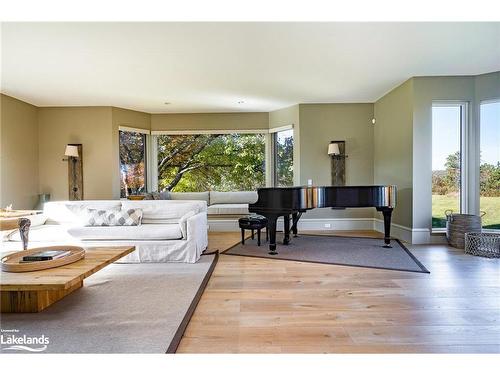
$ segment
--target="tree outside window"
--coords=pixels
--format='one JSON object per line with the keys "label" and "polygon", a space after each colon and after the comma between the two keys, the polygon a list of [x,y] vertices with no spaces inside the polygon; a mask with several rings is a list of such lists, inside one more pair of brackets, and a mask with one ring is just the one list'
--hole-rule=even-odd
{"label": "tree outside window", "polygon": [[167,190],[182,192],[190,191],[194,192],[211,190],[224,191],[253,190],[265,186],[265,136],[261,134],[243,134],[236,133],[232,134],[158,135],[158,187],[160,191]]}
{"label": "tree outside window", "polygon": [[145,193],[146,191],[146,135],[141,133],[125,131],[119,131],[119,144],[120,166],[120,173],[121,177],[120,182],[120,196],[123,197]]}

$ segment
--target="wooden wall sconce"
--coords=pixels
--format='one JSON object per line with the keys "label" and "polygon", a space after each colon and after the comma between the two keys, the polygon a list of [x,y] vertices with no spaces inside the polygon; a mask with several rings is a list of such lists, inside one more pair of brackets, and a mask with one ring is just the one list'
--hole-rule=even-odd
{"label": "wooden wall sconce", "polygon": [[62,160],[68,162],[68,182],[69,200],[72,201],[79,200],[83,200],[83,163],[82,144],[67,144],[65,151],[65,155],[67,158]]}
{"label": "wooden wall sconce", "polygon": [[328,154],[331,158],[331,174],[332,186],[344,186],[346,181],[345,172],[345,159],[348,157],[345,153],[345,141],[331,141],[328,148]]}

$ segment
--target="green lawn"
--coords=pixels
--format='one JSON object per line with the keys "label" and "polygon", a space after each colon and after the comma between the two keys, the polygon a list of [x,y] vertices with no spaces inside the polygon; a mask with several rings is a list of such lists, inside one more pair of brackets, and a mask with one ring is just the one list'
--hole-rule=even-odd
{"label": "green lawn", "polygon": [[[446,220],[444,212],[448,209],[452,209],[455,213],[459,212],[458,207],[458,200],[456,197],[443,195],[432,195],[432,224],[433,228],[446,227]],[[482,219],[483,227],[489,229],[500,229],[500,197],[480,197],[480,204],[481,210],[486,212],[486,214]]]}

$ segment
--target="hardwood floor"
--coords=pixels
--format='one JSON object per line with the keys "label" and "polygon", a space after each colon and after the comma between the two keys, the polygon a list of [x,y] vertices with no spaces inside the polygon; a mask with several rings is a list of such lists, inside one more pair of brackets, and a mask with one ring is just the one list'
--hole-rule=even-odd
{"label": "hardwood floor", "polygon": [[[429,270],[431,274],[405,272],[222,255],[178,349],[178,353],[389,353],[410,352],[439,353],[500,353],[500,261],[464,255],[463,251],[441,245],[407,246]],[[239,242],[239,233],[209,233],[209,248],[223,250]],[[349,232],[355,235],[374,235],[378,232]]]}

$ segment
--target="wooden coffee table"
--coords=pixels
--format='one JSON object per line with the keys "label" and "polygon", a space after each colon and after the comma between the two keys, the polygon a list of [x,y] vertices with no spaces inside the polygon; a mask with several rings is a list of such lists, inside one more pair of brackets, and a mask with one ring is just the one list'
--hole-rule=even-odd
{"label": "wooden coffee table", "polygon": [[0,288],[2,313],[17,312],[39,312],[83,286],[83,280],[103,268],[135,250],[135,246],[124,246],[120,247],[101,247],[87,248],[85,258],[74,263],[60,267],[38,271],[21,273],[1,272]]}

